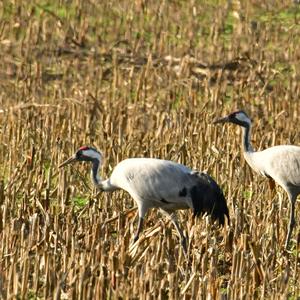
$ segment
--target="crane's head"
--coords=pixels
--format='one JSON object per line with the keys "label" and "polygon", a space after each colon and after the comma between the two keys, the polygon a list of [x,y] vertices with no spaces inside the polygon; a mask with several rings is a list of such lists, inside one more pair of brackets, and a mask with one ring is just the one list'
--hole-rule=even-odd
{"label": "crane's head", "polygon": [[249,127],[251,124],[251,120],[247,114],[244,111],[240,110],[241,111],[236,111],[224,117],[219,118],[214,120],[213,123],[213,124],[222,123],[231,123],[236,124],[243,127]]}
{"label": "crane's head", "polygon": [[71,163],[79,161],[85,161],[96,162],[101,163],[102,159],[102,156],[100,152],[94,148],[92,147],[82,146],[84,147],[81,147],[76,151],[74,155],[73,155],[61,164],[60,163],[59,168],[63,167]]}

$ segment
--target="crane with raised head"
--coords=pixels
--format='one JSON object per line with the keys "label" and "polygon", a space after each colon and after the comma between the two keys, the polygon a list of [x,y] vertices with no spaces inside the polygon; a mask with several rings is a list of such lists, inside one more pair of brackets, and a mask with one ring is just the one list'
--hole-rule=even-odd
{"label": "crane with raised head", "polygon": [[181,164],[166,160],[150,158],[131,158],[121,161],[114,169],[110,177],[106,180],[102,180],[99,173],[103,158],[101,152],[92,147],[85,146],[78,149],[75,154],[61,164],[60,168],[76,161],[86,161],[92,163],[91,174],[92,181],[99,190],[110,192],[120,189],[127,191],[135,201],[138,207],[138,213],[139,217],[137,230],[133,242],[137,241],[142,230],[144,218],[148,210],[152,208],[159,208],[164,214],[169,216],[177,231],[180,237],[184,252],[187,253],[187,245],[186,238],[178,223],[175,211],[179,209],[186,209],[191,208],[195,216],[201,215],[206,213],[211,215],[213,221],[218,220],[219,224],[224,225],[225,219],[225,215],[229,223],[229,213],[225,198],[221,189],[211,176],[205,173],[193,171],[189,168]]}
{"label": "crane with raised head", "polygon": [[261,151],[254,151],[251,145],[250,139],[251,127],[251,120],[247,114],[241,110],[240,111],[236,111],[224,117],[216,119],[213,123],[232,123],[241,126],[243,130],[243,151],[244,157],[247,162],[254,171],[277,182],[286,192],[290,201],[290,214],[288,230],[285,243],[285,247],[288,248],[292,232],[295,225],[295,205],[297,197],[300,193],[300,147],[292,145],[280,145],[271,147]]}

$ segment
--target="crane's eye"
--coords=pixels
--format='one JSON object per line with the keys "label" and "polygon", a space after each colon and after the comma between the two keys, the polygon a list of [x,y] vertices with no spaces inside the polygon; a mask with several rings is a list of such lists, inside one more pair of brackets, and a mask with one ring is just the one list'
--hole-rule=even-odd
{"label": "crane's eye", "polygon": [[229,117],[230,120],[235,119],[236,115],[235,112],[234,114],[230,114]]}

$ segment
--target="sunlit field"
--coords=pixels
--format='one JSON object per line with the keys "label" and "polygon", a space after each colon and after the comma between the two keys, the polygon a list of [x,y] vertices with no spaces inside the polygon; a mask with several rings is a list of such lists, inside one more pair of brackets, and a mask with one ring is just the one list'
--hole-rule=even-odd
{"label": "sunlit field", "polygon": [[[253,119],[252,142],[257,150],[280,144],[300,144],[300,6],[292,1],[178,1],[118,1],[75,0],[71,1],[5,0],[0,3],[0,257],[0,299],[247,299],[297,299],[300,295],[300,204],[296,204],[297,223],[292,236],[290,251],[285,251],[284,245],[289,219],[289,203],[286,193],[277,185],[275,190],[270,189],[267,179],[254,173],[246,163],[242,155],[241,129],[232,125],[219,126],[211,124],[214,119],[238,109],[244,109]],[[83,162],[61,169],[57,166],[83,145],[93,146],[102,151],[104,158],[101,177],[106,178],[118,162],[129,157],[156,157],[182,163],[196,170],[208,172],[222,188],[230,211],[231,223],[223,228],[213,224],[207,215],[194,220],[191,210],[177,212],[181,225],[189,239],[188,256],[184,256],[178,236],[172,223],[156,209],[147,214],[144,230],[137,243],[132,243],[138,220],[135,201],[125,192],[103,193],[95,190],[90,180],[90,166]]]}

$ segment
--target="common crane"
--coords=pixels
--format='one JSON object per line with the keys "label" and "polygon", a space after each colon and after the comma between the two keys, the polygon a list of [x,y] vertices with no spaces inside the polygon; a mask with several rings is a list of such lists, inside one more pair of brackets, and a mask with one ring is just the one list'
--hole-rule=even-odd
{"label": "common crane", "polygon": [[60,168],[76,161],[86,161],[92,163],[91,174],[92,181],[97,188],[103,191],[110,192],[120,189],[127,191],[137,203],[139,218],[137,230],[133,242],[137,241],[142,230],[143,221],[148,210],[152,208],[159,208],[164,214],[169,216],[177,231],[180,237],[184,252],[186,255],[187,248],[186,239],[178,223],[175,211],[179,209],[186,209],[191,208],[195,216],[206,213],[211,214],[212,220],[218,220],[220,225],[224,225],[225,215],[229,221],[229,213],[225,198],[222,191],[214,179],[205,173],[193,171],[185,166],[171,161],[151,158],[132,158],[121,161],[114,169],[109,179],[102,180],[99,173],[103,158],[101,152],[94,148],[85,146],[78,149],[75,154],[61,164]]}
{"label": "common crane", "polygon": [[288,248],[292,232],[295,225],[295,205],[297,197],[300,193],[300,147],[291,145],[284,145],[274,146],[261,151],[254,151],[251,145],[250,139],[251,125],[251,120],[247,114],[241,110],[232,113],[224,117],[215,120],[213,123],[231,123],[239,125],[243,128],[243,149],[244,157],[247,162],[254,171],[277,182],[286,192],[290,201],[290,215],[288,231],[285,244],[285,248]]}

